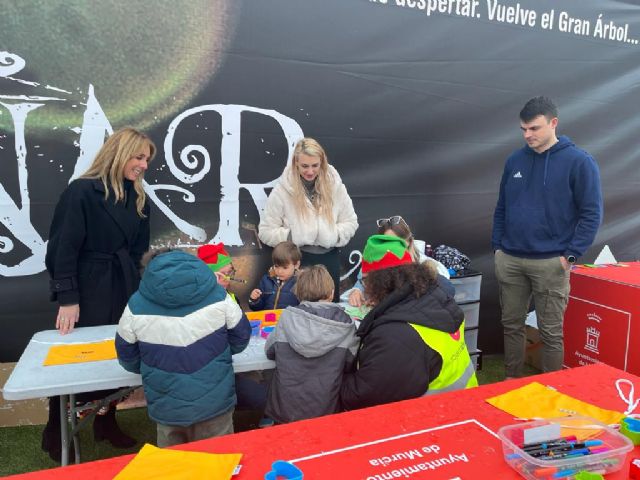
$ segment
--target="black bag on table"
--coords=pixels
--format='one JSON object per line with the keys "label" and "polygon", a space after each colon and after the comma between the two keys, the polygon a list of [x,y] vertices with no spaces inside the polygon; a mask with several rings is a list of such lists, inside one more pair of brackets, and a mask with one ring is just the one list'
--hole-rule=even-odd
{"label": "black bag on table", "polygon": [[455,270],[456,271],[463,270],[469,267],[471,262],[467,256],[455,248],[444,245],[440,245],[434,249],[434,259],[443,264],[446,268]]}

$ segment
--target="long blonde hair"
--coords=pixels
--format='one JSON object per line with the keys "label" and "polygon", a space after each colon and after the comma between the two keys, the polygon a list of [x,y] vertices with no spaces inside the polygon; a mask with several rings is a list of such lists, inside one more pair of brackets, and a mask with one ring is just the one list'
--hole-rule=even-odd
{"label": "long blonde hair", "polygon": [[293,190],[293,202],[296,209],[304,219],[310,212],[303,182],[297,166],[299,154],[303,154],[320,159],[320,169],[315,182],[315,195],[313,199],[312,204],[316,212],[325,217],[328,222],[334,223],[333,214],[333,209],[332,186],[333,180],[328,171],[328,160],[325,152],[321,145],[313,138],[303,138],[296,144],[292,158],[290,173],[291,177],[290,179]]}
{"label": "long blonde hair", "polygon": [[[124,182],[124,168],[126,163],[148,145],[150,152],[149,163],[153,158],[156,152],[156,146],[147,135],[131,127],[125,127],[110,135],[97,154],[90,168],[83,174],[82,178],[100,179],[105,187],[105,201],[109,197],[109,186],[115,195],[115,203],[125,199]],[[141,174],[134,182],[134,188],[137,194],[136,210],[139,216],[144,217],[143,210],[146,198],[142,182]]]}

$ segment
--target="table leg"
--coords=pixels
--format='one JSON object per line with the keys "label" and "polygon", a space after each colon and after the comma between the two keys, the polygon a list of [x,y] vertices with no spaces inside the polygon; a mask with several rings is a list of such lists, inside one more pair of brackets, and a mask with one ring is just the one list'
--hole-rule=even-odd
{"label": "table leg", "polygon": [[69,399],[68,395],[60,395],[59,397],[60,403],[59,407],[60,411],[60,418],[61,452],[61,465],[64,466],[68,465],[68,449],[69,445],[68,436],[68,415],[67,404]]}
{"label": "table leg", "polygon": [[[60,395],[60,408],[61,452],[61,466],[68,466],[69,448],[71,442],[70,435],[73,441],[75,453],[75,463],[80,463],[80,452],[79,431],[94,418],[98,410],[104,406],[108,406],[111,401],[122,398],[137,388],[137,386],[123,388],[115,393],[108,396],[95,404],[89,413],[77,423],[77,419],[75,401],[75,395]],[[69,421],[71,424],[71,430],[69,430]],[[66,407],[69,403],[69,408]]]}
{"label": "table leg", "polygon": [[75,463],[78,464],[80,463],[80,447],[79,430],[77,427],[77,421],[76,400],[75,395],[71,393],[69,402],[70,408],[70,413],[71,433],[74,447],[75,457]]}

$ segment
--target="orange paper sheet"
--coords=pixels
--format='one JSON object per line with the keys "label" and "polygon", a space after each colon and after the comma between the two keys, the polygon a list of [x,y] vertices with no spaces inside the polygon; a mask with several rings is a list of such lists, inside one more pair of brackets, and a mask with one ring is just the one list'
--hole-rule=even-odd
{"label": "orange paper sheet", "polygon": [[[269,310],[251,311],[245,312],[245,313],[249,321],[255,321],[259,320],[262,322],[263,326],[268,325],[275,325],[279,319],[280,316],[284,309],[276,309],[274,310]],[[275,321],[266,321],[265,316],[268,314],[273,314],[275,317]]]}
{"label": "orange paper sheet", "polygon": [[114,340],[108,340],[99,342],[81,344],[59,345],[51,346],[43,364],[45,366],[60,365],[117,359]]}
{"label": "orange paper sheet", "polygon": [[179,480],[203,479],[220,480],[228,480],[232,477],[235,467],[239,464],[242,454],[216,454],[157,448],[149,444],[145,444],[138,454],[119,474],[115,476],[114,480],[166,479]]}

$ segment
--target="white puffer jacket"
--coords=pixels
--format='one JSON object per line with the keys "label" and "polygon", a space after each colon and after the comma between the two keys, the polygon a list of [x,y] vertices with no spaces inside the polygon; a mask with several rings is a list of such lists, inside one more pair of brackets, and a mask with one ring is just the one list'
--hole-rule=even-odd
{"label": "white puffer jacket", "polygon": [[328,174],[332,178],[333,190],[332,194],[333,204],[333,223],[329,223],[325,218],[314,211],[308,199],[310,210],[309,214],[304,218],[299,215],[292,200],[293,190],[290,178],[291,165],[286,166],[277,184],[269,196],[259,226],[259,237],[262,242],[273,247],[284,241],[290,240],[298,246],[314,245],[326,248],[340,247],[346,245],[354,235],[358,227],[357,217],[350,197],[336,169],[332,166],[328,165]]}

